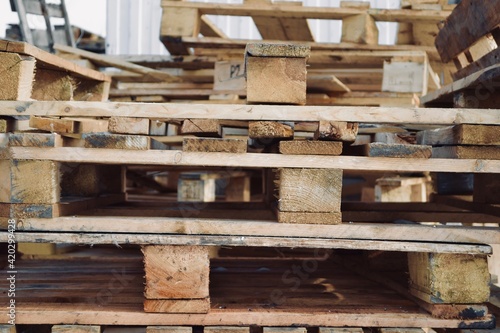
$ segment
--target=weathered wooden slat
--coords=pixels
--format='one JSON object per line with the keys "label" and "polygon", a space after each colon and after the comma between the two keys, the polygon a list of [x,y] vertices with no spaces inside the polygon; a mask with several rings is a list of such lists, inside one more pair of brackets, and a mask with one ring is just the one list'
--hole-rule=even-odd
{"label": "weathered wooden slat", "polygon": [[156,104],[80,102],[64,102],[44,101],[32,102],[0,101],[0,115],[5,116],[35,115],[44,116],[67,116],[104,117],[119,116],[172,119],[211,119],[290,121],[337,121],[375,123],[448,125],[461,124],[479,124],[500,125],[500,111],[495,109],[489,110],[465,109],[390,107],[350,107],[328,106],[296,106],[274,105],[244,105],[178,104],[174,103]]}

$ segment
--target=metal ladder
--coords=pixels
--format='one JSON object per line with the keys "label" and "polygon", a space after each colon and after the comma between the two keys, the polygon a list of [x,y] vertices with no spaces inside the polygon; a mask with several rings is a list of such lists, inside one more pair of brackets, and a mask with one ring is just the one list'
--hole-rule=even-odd
{"label": "metal ladder", "polygon": [[[63,40],[57,40],[57,43],[64,44],[70,46],[75,47],[75,43],[71,26],[69,22],[69,19],[64,0],[60,0],[60,4],[52,3],[47,4],[45,0],[10,0],[12,11],[18,11],[20,29],[23,40],[29,43],[48,50],[53,53],[54,51],[53,47],[55,42],[54,33],[54,29],[51,22],[51,17],[64,19],[64,36]],[[46,26],[46,38],[47,44],[44,44],[39,37],[31,30],[28,24],[27,15],[28,14],[43,16]]]}

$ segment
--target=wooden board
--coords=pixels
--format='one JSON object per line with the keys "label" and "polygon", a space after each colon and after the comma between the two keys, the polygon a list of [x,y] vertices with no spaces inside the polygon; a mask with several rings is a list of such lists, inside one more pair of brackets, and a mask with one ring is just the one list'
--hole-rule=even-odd
{"label": "wooden board", "polygon": [[101,327],[99,326],[95,326],[73,325],[53,325],[51,329],[51,333],[101,333]]}
{"label": "wooden board", "polygon": [[168,119],[211,119],[289,121],[337,121],[370,123],[415,124],[449,125],[462,124],[479,124],[500,125],[500,112],[494,109],[490,110],[435,108],[392,107],[384,107],[376,108],[372,107],[306,106],[262,105],[227,105],[193,104],[172,103],[156,104],[80,102],[32,102],[0,101],[0,115],[5,116],[35,115],[44,116],[62,116],[103,117],[120,116]]}
{"label": "wooden board", "polygon": [[445,158],[468,159],[479,159],[500,160],[500,150],[498,146],[445,146],[441,147],[432,147],[432,158]]}
{"label": "wooden board", "polygon": [[108,128],[109,132],[113,133],[128,134],[136,134],[149,135],[149,127],[150,123],[149,119],[140,118],[122,117],[111,117],[109,120],[109,124]]}
{"label": "wooden board", "polygon": [[399,172],[427,171],[432,172],[447,172],[500,173],[500,162],[493,160],[480,160],[420,159],[416,164],[414,159],[373,157],[339,156],[323,156],[313,155],[309,156],[253,153],[241,154],[232,156],[225,153],[207,153],[160,150],[143,150],[91,149],[68,147],[43,149],[30,147],[12,147],[5,149],[0,149],[0,157],[23,160],[49,160],[63,162],[98,163],[107,164],[158,165],[193,166],[206,166],[261,168],[287,168],[285,167],[355,170],[372,170]]}
{"label": "wooden board", "polygon": [[278,122],[264,121],[250,121],[249,124],[249,129],[248,134],[250,138],[255,139],[292,139],[294,135],[294,131],[293,127],[288,124]]}
{"label": "wooden board", "polygon": [[419,144],[430,145],[488,145],[492,146],[496,145],[500,145],[500,126],[476,125],[470,125],[464,124],[462,125],[457,125],[449,127],[423,131],[417,133],[417,141]]}
{"label": "wooden board", "polygon": [[230,139],[208,138],[183,138],[183,151],[196,152],[215,152],[238,153],[247,153],[247,140],[237,139]]}
{"label": "wooden board", "polygon": [[318,129],[315,133],[314,138],[320,140],[346,141],[351,142],[355,141],[358,131],[359,124],[355,123],[345,122],[321,121],[319,123]]}
{"label": "wooden board", "polygon": [[348,8],[322,7],[308,6],[293,6],[276,4],[267,6],[262,6],[262,4],[253,4],[249,3],[241,5],[227,4],[219,4],[216,6],[210,3],[196,3],[162,0],[162,7],[169,8],[197,8],[201,14],[226,15],[239,16],[260,16],[286,18],[321,19],[327,19],[340,20],[353,15],[369,14],[377,21],[400,22],[419,22],[423,21],[438,22],[445,19],[449,15],[450,11],[420,10],[418,11],[401,9],[391,10]]}
{"label": "wooden board", "polygon": [[[0,51],[23,54],[36,58],[38,63],[42,63],[50,68],[55,68],[63,71],[67,71],[77,76],[98,81],[103,81],[110,82],[110,78],[104,74],[94,70],[79,66],[67,60],[39,49],[34,46],[27,43],[2,40],[0,43]],[[40,64],[36,65],[40,67]]]}
{"label": "wooden board", "polygon": [[342,223],[342,212],[298,212],[278,211],[277,214],[278,222],[282,223],[301,224],[314,224],[331,225],[338,224]]}
{"label": "wooden board", "polygon": [[406,158],[430,158],[433,151],[431,146],[423,145],[401,144],[389,144],[377,142],[366,144],[346,147],[346,153],[360,156],[379,157]]}
{"label": "wooden board", "polygon": [[77,55],[81,57],[92,61],[102,66],[114,67],[143,75],[152,80],[171,82],[178,82],[182,80],[167,73],[121,60],[104,55],[101,55],[87,51],[62,45],[57,44],[53,47],[58,51]]}
{"label": "wooden board", "polygon": [[360,14],[347,17],[342,20],[342,30],[341,41],[344,42],[363,44],[378,45],[378,29],[374,20],[373,17],[367,14]]}
{"label": "wooden board", "polygon": [[183,121],[181,129],[181,134],[193,134],[199,136],[213,136],[220,137],[222,129],[219,121],[215,119],[188,119]]}
{"label": "wooden board", "polygon": [[281,154],[298,155],[328,155],[337,156],[342,153],[343,143],[336,141],[324,141],[302,140],[293,140],[291,141],[280,141],[279,146],[279,151]]}

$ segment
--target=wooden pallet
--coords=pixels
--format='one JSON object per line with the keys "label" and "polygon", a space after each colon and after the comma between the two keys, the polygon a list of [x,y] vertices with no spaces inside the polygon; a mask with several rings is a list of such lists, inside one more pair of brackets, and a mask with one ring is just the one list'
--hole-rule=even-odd
{"label": "wooden pallet", "polygon": [[[476,310],[486,311],[484,305],[466,306],[471,309],[467,318],[456,312],[462,306],[433,305],[427,308],[436,310],[446,308],[452,311],[445,314],[436,312],[430,313],[420,312],[418,300],[396,286],[401,280],[397,278],[399,266],[392,264],[391,278],[384,277],[378,270],[387,270],[378,264],[366,254],[338,253],[326,250],[312,251],[299,257],[269,258],[220,257],[210,260],[210,308],[207,314],[166,313],[145,313],[143,309],[144,269],[141,256],[138,251],[119,249],[105,253],[90,249],[81,254],[53,259],[21,260],[17,261],[16,324],[140,325],[205,326],[280,326],[319,327],[323,326],[406,327],[477,327],[488,328],[493,326],[492,317],[485,312],[473,314]],[[369,259],[371,275],[360,271],[345,263]],[[289,271],[292,280],[283,280],[283,274]],[[148,280],[148,267],[146,263],[146,283]],[[1,322],[6,322],[6,316],[2,316]],[[63,266],[66,273],[60,273]],[[299,271],[291,272],[297,266]]]}
{"label": "wooden pallet", "polygon": [[[341,8],[321,7],[305,7],[293,2],[286,2],[278,4],[272,4],[266,1],[247,1],[242,4],[221,4],[162,1],[163,12],[161,38],[172,54],[190,54],[184,41],[184,37],[196,37],[200,32],[206,37],[227,40],[226,36],[217,28],[208,29],[214,26],[205,15],[251,16],[263,38],[267,40],[292,40],[313,42],[314,38],[310,32],[306,19],[343,20],[343,41],[361,44],[378,44],[378,31],[374,21],[387,21],[412,23],[421,22],[436,23],[446,18],[450,12],[446,11],[416,10],[390,10],[370,9],[363,5],[344,3]],[[180,15],[187,19],[179,20]]]}
{"label": "wooden pallet", "polygon": [[480,3],[476,3],[473,1],[463,1],[456,7],[452,13],[446,20],[442,28],[436,38],[436,47],[439,52],[442,59],[445,63],[453,61],[456,66],[457,71],[453,75],[454,79],[458,80],[485,69],[498,63],[498,56],[500,52],[497,45],[500,44],[500,30],[498,26],[500,23],[500,17],[498,14],[500,10],[500,5],[495,1]]}
{"label": "wooden pallet", "polygon": [[82,67],[25,43],[0,40],[0,54],[2,66],[2,88],[0,92],[0,100],[69,100],[92,101],[107,101],[109,92],[111,78],[97,71]]}

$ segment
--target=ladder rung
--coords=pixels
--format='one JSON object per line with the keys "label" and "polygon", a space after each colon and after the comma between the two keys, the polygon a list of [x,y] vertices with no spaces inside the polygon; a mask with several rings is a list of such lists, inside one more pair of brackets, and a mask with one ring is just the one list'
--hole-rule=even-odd
{"label": "ladder rung", "polygon": [[[37,0],[20,0],[24,2],[25,9],[27,14],[43,15],[42,10],[41,3]],[[52,17],[60,18],[64,18],[64,15],[61,7],[59,4],[49,3],[47,4],[48,12],[49,16]]]}

